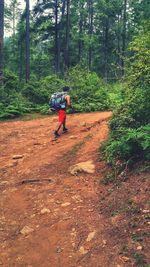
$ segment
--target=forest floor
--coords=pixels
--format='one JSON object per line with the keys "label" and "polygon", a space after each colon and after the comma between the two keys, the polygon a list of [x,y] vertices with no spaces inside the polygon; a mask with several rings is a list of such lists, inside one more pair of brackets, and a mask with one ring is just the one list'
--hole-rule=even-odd
{"label": "forest floor", "polygon": [[[0,229],[0,237],[1,249],[0,266],[9,267],[111,267],[147,266],[150,261],[150,247],[149,238],[150,216],[148,191],[148,183],[150,175],[145,166],[144,172],[139,168],[139,172],[120,181],[116,180],[113,184],[104,185],[100,181],[108,168],[100,156],[99,148],[101,143],[108,138],[108,121],[111,116],[111,112],[97,112],[88,114],[76,114],[68,115],[68,124],[69,132],[63,135],[56,141],[52,141],[52,133],[57,121],[56,115],[27,121],[21,121],[1,122],[0,127],[0,143],[1,149],[0,168],[0,198],[1,202]],[[71,174],[69,168],[75,164],[90,161],[95,167],[92,173],[80,172],[76,175]]]}

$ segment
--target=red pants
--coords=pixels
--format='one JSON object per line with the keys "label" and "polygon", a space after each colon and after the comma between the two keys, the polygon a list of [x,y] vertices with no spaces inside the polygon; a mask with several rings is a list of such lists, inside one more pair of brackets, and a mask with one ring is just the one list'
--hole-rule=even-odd
{"label": "red pants", "polygon": [[59,120],[59,122],[63,123],[64,121],[65,123],[66,115],[66,111],[64,110],[58,110]]}

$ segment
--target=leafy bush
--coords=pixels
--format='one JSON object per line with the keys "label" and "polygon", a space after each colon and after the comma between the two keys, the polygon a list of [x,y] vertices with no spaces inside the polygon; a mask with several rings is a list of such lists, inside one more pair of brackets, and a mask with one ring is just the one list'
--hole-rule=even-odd
{"label": "leafy bush", "polygon": [[126,85],[127,84],[119,82],[121,83],[117,83],[111,84],[108,86],[108,96],[110,104],[109,105],[110,109],[116,109],[116,107],[120,107],[124,101],[125,99],[126,89]]}
{"label": "leafy bush", "polygon": [[52,95],[52,93],[61,91],[63,86],[65,85],[65,81],[61,79],[56,75],[50,75],[52,76],[47,76],[41,80],[40,79],[40,84],[42,89],[48,91],[49,93],[49,97],[51,93]]}
{"label": "leafy bush", "polygon": [[12,95],[11,97],[8,105],[5,105],[1,103],[0,104],[1,109],[0,110],[0,119],[8,119],[18,117],[26,113],[30,113],[31,111],[31,104],[20,94],[22,93],[14,93],[13,97]]}
{"label": "leafy bush", "polygon": [[82,69],[78,66],[77,66],[73,68],[69,70],[69,71],[66,75],[66,80],[67,84],[69,84],[72,89],[71,92],[72,102],[76,109],[82,112],[84,111],[88,112],[93,111],[104,110],[108,108],[109,106],[108,95],[107,91],[106,86],[102,79],[100,79],[96,73],[94,73],[88,72],[86,68],[82,68]]}
{"label": "leafy bush", "polygon": [[11,71],[7,69],[6,69],[4,73],[4,85],[5,91],[8,95],[13,93],[14,91],[18,91],[19,87],[19,80],[17,76]]}
{"label": "leafy bush", "polygon": [[30,83],[25,84],[25,85],[22,92],[25,97],[30,101],[37,104],[42,104],[48,102],[49,98],[49,94],[47,90],[41,87],[41,86],[40,82],[32,81],[28,82]]}
{"label": "leafy bush", "polygon": [[13,96],[18,90],[18,86],[19,84],[17,76],[15,74],[8,70],[5,70],[4,75],[4,84],[0,86],[0,103],[1,103],[5,106],[9,105],[11,101],[11,99]]}
{"label": "leafy bush", "polygon": [[108,163],[112,163],[114,158],[115,159],[120,159],[127,160],[130,158],[141,158],[150,159],[150,124],[145,125],[147,126],[143,126],[137,129],[129,128],[120,128],[117,132],[116,136],[118,137],[115,140],[114,135],[110,137],[108,141],[103,145],[102,150],[106,158]]}
{"label": "leafy bush", "polygon": [[131,57],[128,61],[128,65],[126,81],[126,90],[124,94],[125,100],[119,105],[115,111],[112,119],[110,122],[110,136],[106,144],[104,144],[102,149],[107,161],[113,163],[115,158],[120,158],[126,160],[130,158],[136,159],[140,157],[147,159],[150,159],[150,92],[149,88],[150,80],[150,55],[149,51],[150,47],[150,33],[144,29],[140,36],[136,38],[130,46]]}
{"label": "leafy bush", "polygon": [[4,75],[4,85],[0,87],[0,119],[5,119],[17,117],[24,114],[25,113],[30,112],[30,104],[22,95],[19,91],[19,82],[17,76],[12,72],[8,70],[5,70]]}
{"label": "leafy bush", "polygon": [[[10,71],[6,70],[6,74],[4,80],[4,87],[0,89],[1,105],[0,118],[8,118],[18,116],[24,114],[27,110],[28,112],[32,111],[39,112],[43,114],[48,114],[48,104],[51,94],[62,91],[63,86],[67,85],[71,87],[71,95],[72,103],[75,109],[81,112],[88,112],[108,109],[113,100],[110,100],[108,94],[109,86],[104,83],[102,79],[98,77],[96,73],[91,73],[85,68],[81,68],[77,66],[68,71],[65,75],[65,79],[64,80],[55,75],[51,75],[44,78],[38,81],[36,77],[32,76],[29,82],[25,84],[19,83],[17,76]],[[23,105],[19,104],[23,101]],[[118,89],[116,95],[119,91]]]}

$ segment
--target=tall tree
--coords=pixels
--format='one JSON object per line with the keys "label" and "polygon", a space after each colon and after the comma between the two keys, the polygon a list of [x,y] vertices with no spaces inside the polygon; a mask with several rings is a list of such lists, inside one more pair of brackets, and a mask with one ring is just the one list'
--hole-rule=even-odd
{"label": "tall tree", "polygon": [[1,0],[0,3],[0,84],[4,83],[3,82],[3,45],[4,29],[4,0]]}
{"label": "tall tree", "polygon": [[65,61],[65,65],[68,69],[69,67],[69,42],[70,26],[70,0],[67,0],[67,7],[66,22],[66,35],[65,50],[65,55],[64,59]]}
{"label": "tall tree", "polygon": [[58,33],[59,35],[58,28],[58,0],[55,0],[55,70],[57,74],[59,70],[59,38]]}
{"label": "tall tree", "polygon": [[5,23],[4,27],[7,33],[8,32],[10,34],[15,35],[17,28],[16,30],[17,26],[17,23],[21,15],[22,11],[20,7],[20,2],[17,0],[10,0],[9,2],[5,4],[5,11],[4,9],[5,17]]}
{"label": "tall tree", "polygon": [[26,82],[28,82],[30,78],[30,13],[29,4],[29,0],[26,0]]}
{"label": "tall tree", "polygon": [[24,77],[24,71],[25,67],[24,65],[25,61],[24,63],[25,55],[25,39],[26,35],[25,28],[25,10],[24,12],[21,16],[17,26],[18,33],[17,33],[18,49],[18,70],[19,80],[21,81]]}
{"label": "tall tree", "polygon": [[62,2],[62,6],[60,19],[58,27],[59,29],[58,44],[58,56],[59,70],[60,72],[60,64],[61,54],[60,56],[61,50],[61,45],[63,37],[63,27],[64,17],[66,5],[66,0],[63,0]]}
{"label": "tall tree", "polygon": [[108,77],[108,50],[109,34],[109,19],[107,16],[106,18],[104,30],[104,73],[106,81],[107,81]]}
{"label": "tall tree", "polygon": [[91,70],[92,58],[92,43],[93,27],[93,0],[88,0],[89,17],[89,42],[88,57],[88,69]]}
{"label": "tall tree", "polygon": [[127,29],[126,30],[127,22],[127,0],[124,0],[123,7],[123,25],[122,40],[122,75],[124,75],[124,61],[126,46],[126,41],[127,35],[126,37],[127,33],[126,31]]}
{"label": "tall tree", "polygon": [[84,2],[85,1],[81,0],[79,2],[79,40],[78,42],[79,50],[78,54],[79,52],[79,62],[80,62],[82,58],[83,48],[83,18],[84,6]]}

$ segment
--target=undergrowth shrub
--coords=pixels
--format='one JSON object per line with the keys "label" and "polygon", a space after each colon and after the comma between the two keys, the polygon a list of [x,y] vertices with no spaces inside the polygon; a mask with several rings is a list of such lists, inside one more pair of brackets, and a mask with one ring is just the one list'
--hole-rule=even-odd
{"label": "undergrowth shrub", "polygon": [[31,81],[26,84],[25,85],[22,92],[25,97],[30,101],[36,104],[46,104],[44,103],[48,102],[49,98],[49,93],[47,89],[43,88],[42,89],[41,83],[34,80],[32,81]]}
{"label": "undergrowth shrub", "polygon": [[27,100],[27,99],[22,96],[21,92],[19,92],[19,84],[18,77],[12,72],[8,70],[5,70],[4,75],[4,82],[3,87],[1,84],[0,91],[0,119],[8,119],[18,117],[26,113],[30,112],[30,104]]}
{"label": "undergrowth shrub", "polygon": [[146,125],[138,128],[139,129],[127,128],[120,128],[115,135],[116,137],[115,139],[114,135],[108,139],[108,141],[103,144],[102,150],[106,158],[108,163],[112,163],[114,159],[118,159],[127,160],[131,158],[137,159],[141,158],[150,159],[150,124]]}
{"label": "undergrowth shrub", "polygon": [[108,109],[109,105],[109,101],[107,89],[106,85],[102,79],[95,73],[88,72],[86,68],[82,68],[78,66],[77,66],[73,68],[69,70],[69,71],[66,75],[66,80],[67,84],[69,84],[72,89],[71,92],[72,101],[75,108],[76,109],[82,112],[84,111],[85,112],[105,110]]}
{"label": "undergrowth shrub", "polygon": [[72,102],[74,109],[80,112],[89,112],[100,111],[105,110],[111,108],[118,103],[122,103],[121,97],[122,93],[119,85],[114,86],[114,89],[103,81],[96,73],[89,72],[85,67],[76,66],[67,71],[63,80],[56,75],[50,75],[43,78],[39,80],[34,76],[32,74],[30,81],[27,83],[20,83],[17,76],[12,72],[8,70],[5,71],[4,84],[3,88],[0,88],[0,107],[1,105],[0,117],[1,119],[10,118],[16,117],[28,112],[38,112],[42,114],[48,114],[48,103],[51,95],[55,92],[61,92],[64,85],[71,87],[70,93]]}
{"label": "undergrowth shrub", "polygon": [[108,92],[109,104],[109,108],[112,110],[117,109],[115,108],[121,106],[125,99],[126,84],[123,82],[118,82],[116,83],[107,85],[108,87]]}
{"label": "undergrowth shrub", "polygon": [[117,106],[114,112],[112,119],[109,124],[110,130],[110,135],[108,140],[102,147],[102,151],[105,157],[109,163],[113,164],[115,160],[119,158],[125,160],[132,158],[134,162],[138,158],[150,159],[150,55],[149,51],[150,47],[150,35],[149,31],[145,27],[138,38],[137,36],[134,41],[130,45],[129,49],[131,53],[131,56],[128,61],[127,75],[126,79],[125,98],[123,102]]}

